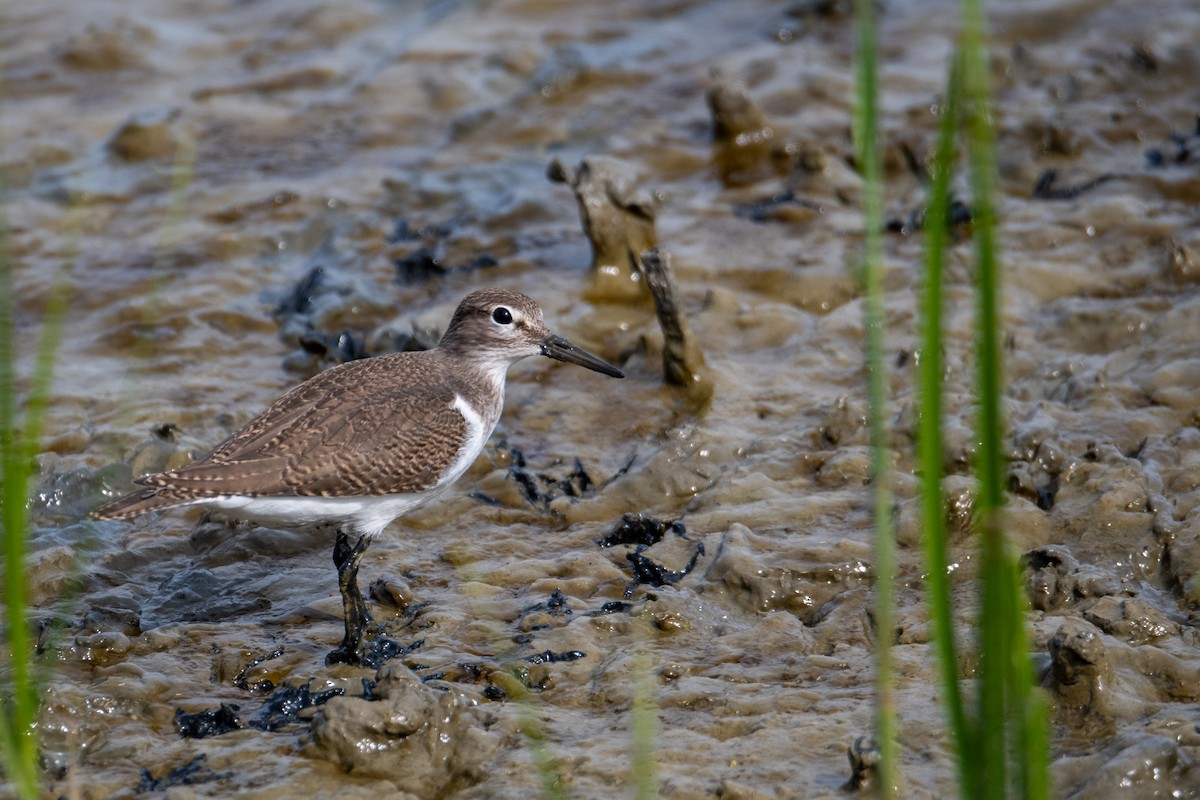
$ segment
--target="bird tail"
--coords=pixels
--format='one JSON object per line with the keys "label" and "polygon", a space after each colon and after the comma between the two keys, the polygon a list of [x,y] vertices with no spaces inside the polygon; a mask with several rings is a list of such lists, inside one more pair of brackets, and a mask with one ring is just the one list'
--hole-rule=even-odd
{"label": "bird tail", "polygon": [[91,512],[89,516],[99,519],[129,519],[147,512],[168,509],[188,504],[195,499],[172,491],[166,487],[149,486],[111,501]]}

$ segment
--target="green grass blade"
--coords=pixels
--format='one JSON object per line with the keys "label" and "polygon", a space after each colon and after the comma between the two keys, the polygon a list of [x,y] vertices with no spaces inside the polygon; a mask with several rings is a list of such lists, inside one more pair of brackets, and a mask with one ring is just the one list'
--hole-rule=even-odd
{"label": "green grass blade", "polygon": [[961,794],[969,797],[978,761],[965,756],[972,751],[972,733],[968,724],[958,680],[958,648],[955,635],[949,576],[949,562],[944,500],[940,485],[944,474],[942,421],[943,341],[943,270],[948,236],[951,177],[953,173],[961,88],[957,64],[950,68],[943,104],[924,227],[925,254],[921,307],[921,355],[918,367],[920,385],[917,448],[923,483],[922,505],[923,541],[928,575],[926,589],[934,631],[934,640],[940,667],[942,695],[957,761]]}
{"label": "green grass blade", "polygon": [[857,34],[856,63],[856,96],[854,126],[855,152],[863,178],[863,206],[865,246],[863,277],[865,293],[865,316],[875,529],[874,537],[876,649],[875,678],[876,707],[875,740],[880,753],[878,794],[882,798],[893,797],[898,775],[896,737],[897,715],[891,651],[894,622],[895,541],[892,529],[892,496],[888,472],[890,467],[887,419],[887,379],[884,360],[884,344],[882,180],[878,141],[876,31],[873,0],[856,0],[854,6]]}
{"label": "green grass blade", "polygon": [[495,672],[494,679],[517,706],[518,725],[529,748],[531,759],[540,781],[543,800],[568,800],[569,796],[566,791],[560,763],[549,746],[544,722],[535,707],[530,693],[518,671],[502,671]]}
{"label": "green grass blade", "polygon": [[632,771],[635,799],[640,800],[653,800],[659,796],[657,760],[656,752],[659,739],[658,710],[655,693],[655,675],[648,652],[644,650],[635,660],[635,683],[632,710]]}
{"label": "green grass blade", "polygon": [[5,628],[9,679],[0,689],[0,755],[7,778],[22,798],[33,798],[38,796],[37,753],[32,731],[37,699],[31,696],[31,652],[27,613],[27,590],[24,566],[27,499],[31,466],[18,431],[16,408],[17,401],[14,305],[14,291],[7,211],[7,176],[0,165],[0,460],[3,484],[0,488],[0,518],[4,571],[3,583],[7,624]]}
{"label": "green grass blade", "polygon": [[34,724],[36,720],[37,699],[32,678],[32,647],[28,622],[25,559],[27,520],[27,501],[31,467],[28,449],[17,422],[17,406],[14,300],[14,284],[10,254],[5,176],[0,173],[0,460],[3,470],[3,484],[0,494],[4,574],[3,581],[7,624],[5,630],[10,679],[0,690],[0,725],[2,729],[0,752],[6,776],[22,798],[38,797],[39,776]]}
{"label": "green grass blade", "polygon": [[[994,516],[1004,503],[1001,399],[1003,362],[1000,344],[1002,326],[1000,318],[1000,278],[995,231],[996,168],[989,96],[989,80],[980,0],[963,0],[964,15],[963,78],[973,208],[977,295],[977,336],[979,408],[977,424],[981,454],[976,463],[980,494],[977,510],[985,516]],[[994,521],[984,521],[998,528]]]}
{"label": "green grass blade", "polygon": [[[29,490],[57,354],[61,341],[69,290],[66,268],[60,271],[51,286],[43,312],[42,329],[24,408],[24,420],[20,422],[16,343],[14,266],[11,257],[8,218],[7,176],[0,165],[0,469],[4,478],[0,493],[0,535],[4,569],[3,580],[6,623],[4,627],[6,679],[0,690],[0,760],[6,777],[21,798],[40,797],[41,772],[36,732],[42,687],[47,683],[46,671],[35,662],[36,643],[33,639],[28,610],[28,591],[26,569],[27,538],[29,527]],[[73,240],[78,243],[78,226]]]}
{"label": "green grass blade", "polygon": [[[69,260],[59,271],[51,288],[43,314],[42,329],[30,388],[25,408],[24,431],[25,461],[31,465],[38,452],[42,429],[42,421],[49,398],[57,355],[60,349],[71,289]],[[35,706],[35,713],[44,689],[48,685],[54,665],[53,654],[35,660],[32,651],[30,657],[33,668],[28,692]],[[65,614],[60,612],[53,615],[50,623],[42,630],[39,647],[55,642]],[[72,231],[70,253],[77,253],[81,227],[77,224]],[[68,579],[66,586],[76,585],[80,581]],[[71,591],[58,599],[63,605]],[[85,543],[78,542],[76,547],[86,549]]]}
{"label": "green grass blade", "polygon": [[977,516],[982,543],[981,674],[979,736],[985,776],[978,796],[1001,798],[1012,788],[1027,796],[1043,797],[1047,786],[1044,704],[1033,698],[1033,673],[1028,658],[1028,638],[1025,626],[1025,606],[1019,583],[1019,565],[1004,535],[1003,520],[1005,456],[1003,450],[1004,423],[1002,410],[1003,376],[1001,278],[996,227],[997,178],[987,56],[981,0],[963,0],[964,28],[963,75],[974,221],[977,295],[978,437],[979,449],[976,467],[979,481]]}
{"label": "green grass blade", "polygon": [[56,358],[61,342],[70,286],[68,269],[63,268],[59,273],[50,291],[42,321],[43,326],[25,412],[23,440],[26,458],[31,459],[36,456],[41,435],[41,423],[48,400]]}
{"label": "green grass blade", "polygon": [[[1023,755],[1020,761],[1023,796],[1029,800],[1047,800],[1050,796],[1050,781],[1049,774],[1050,746],[1046,699],[1033,682],[1034,675],[1030,674],[1030,688],[1023,717],[1019,753]],[[1027,638],[1022,630],[1022,641],[1027,643]]]}
{"label": "green grass blade", "polygon": [[6,511],[5,586],[10,605],[8,609],[10,661],[13,667],[13,721],[17,731],[26,731],[17,736],[15,754],[25,767],[22,771],[37,785],[39,770],[35,729],[40,701],[40,689],[47,682],[34,659],[34,644],[29,635],[30,628],[28,614],[15,608],[18,603],[24,608],[28,600],[24,563],[27,533],[30,523],[27,504],[33,459],[37,454],[41,433],[41,423],[47,403],[57,354],[62,335],[69,286],[64,269],[52,286],[43,317],[42,332],[27,400],[25,404],[23,430],[13,434],[12,448],[23,469],[14,462],[12,494],[4,499]]}

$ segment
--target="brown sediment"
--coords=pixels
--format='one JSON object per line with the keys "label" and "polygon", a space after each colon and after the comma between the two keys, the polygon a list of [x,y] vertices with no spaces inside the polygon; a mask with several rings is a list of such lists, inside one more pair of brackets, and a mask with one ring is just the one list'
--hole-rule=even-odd
{"label": "brown sediment", "polygon": [[1067,618],[1048,640],[1050,666],[1044,685],[1054,692],[1056,719],[1079,735],[1113,735],[1124,723],[1144,717],[1148,704],[1194,702],[1200,695],[1200,671],[1189,658],[1177,656],[1156,647],[1132,646],[1085,620]]}
{"label": "brown sediment", "polygon": [[847,749],[847,755],[850,765],[851,775],[843,787],[845,791],[870,791],[874,786],[877,776],[880,754],[871,736],[859,736]]}
{"label": "brown sediment", "polygon": [[204,87],[193,92],[193,100],[204,101],[225,95],[250,94],[267,94],[295,91],[299,89],[318,87],[337,81],[341,76],[334,69],[324,66],[314,66],[254,79],[245,83],[222,86]]}
{"label": "brown sediment", "polygon": [[444,691],[428,686],[407,667],[394,662],[379,668],[371,698],[334,697],[318,710],[313,721],[310,755],[333,762],[349,773],[363,776],[388,778],[401,791],[419,798],[437,798],[480,782],[488,775],[489,758],[501,741],[486,729],[495,721],[476,707],[477,701],[455,690]]}
{"label": "brown sediment", "polygon": [[135,24],[126,19],[119,19],[109,25],[90,25],[82,32],[71,37],[58,48],[57,57],[65,65],[78,71],[108,72],[144,64],[140,52],[159,43],[150,28]]}
{"label": "brown sediment", "polygon": [[631,301],[644,298],[647,294],[640,262],[641,254],[656,246],[655,221],[657,201],[649,192],[639,189],[633,168],[619,159],[603,156],[590,156],[581,160],[577,167],[572,168],[556,158],[548,166],[547,175],[551,181],[567,184],[574,191],[582,224],[592,249],[592,273],[586,296],[595,301]]}
{"label": "brown sediment", "polygon": [[178,109],[168,109],[143,112],[130,117],[113,133],[106,146],[114,156],[127,161],[139,161],[173,156],[178,148],[170,125],[178,118]]}
{"label": "brown sediment", "polygon": [[714,149],[713,158],[723,183],[730,186],[748,185],[764,178],[786,174],[793,156],[791,146],[784,142],[776,128],[750,97],[745,87],[738,82],[718,77],[706,95],[712,120]]}

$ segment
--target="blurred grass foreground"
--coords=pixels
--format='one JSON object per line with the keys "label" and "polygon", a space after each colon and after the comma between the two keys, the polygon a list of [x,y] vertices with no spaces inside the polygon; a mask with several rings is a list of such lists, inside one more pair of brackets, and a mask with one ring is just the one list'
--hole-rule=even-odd
{"label": "blurred grass foreground", "polygon": [[60,278],[53,286],[43,311],[42,330],[33,369],[22,402],[17,367],[14,285],[9,243],[6,194],[0,174],[0,459],[4,481],[0,491],[0,535],[3,539],[4,645],[0,650],[0,762],[7,782],[20,798],[40,797],[41,773],[37,736],[39,699],[50,669],[39,657],[28,607],[28,580],[25,563],[29,515],[30,484],[41,431],[41,423],[48,396],[66,308],[67,282]]}
{"label": "blurred grass foreground", "polygon": [[[1002,279],[995,206],[996,175],[987,55],[981,0],[961,0],[962,34],[946,83],[925,213],[925,255],[920,322],[918,460],[923,481],[922,525],[927,571],[926,587],[942,681],[941,691],[962,798],[1048,797],[1048,741],[1045,702],[1034,685],[1018,559],[1004,532],[1003,373],[1000,312]],[[959,646],[954,633],[954,614],[948,577],[950,568],[941,481],[943,475],[942,396],[942,274],[950,217],[950,187],[958,145],[966,151],[971,198],[975,296],[976,440],[978,447],[974,467],[977,489],[974,532],[981,563],[978,637],[979,677],[974,692],[974,707],[969,709],[958,680]],[[857,44],[855,150],[864,183],[865,266],[863,270],[876,515],[876,737],[879,797],[902,794],[896,743],[897,716],[890,656],[895,568],[891,494],[888,485],[887,408],[883,329],[882,177],[879,166],[877,46],[873,0],[856,0]]]}

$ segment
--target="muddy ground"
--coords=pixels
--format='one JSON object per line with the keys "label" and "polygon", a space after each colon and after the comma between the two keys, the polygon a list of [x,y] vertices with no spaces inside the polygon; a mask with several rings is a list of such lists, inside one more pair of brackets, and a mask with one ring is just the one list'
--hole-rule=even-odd
{"label": "muddy ground", "polygon": [[[3,151],[25,375],[41,306],[65,263],[72,289],[40,468],[31,550],[33,597],[43,621],[68,604],[43,720],[52,797],[520,797],[541,791],[535,757],[556,759],[572,798],[630,796],[634,695],[648,683],[658,727],[653,753],[664,798],[844,797],[848,746],[872,728],[872,563],[861,300],[851,269],[862,246],[858,179],[849,164],[853,28],[845,2],[384,3],[42,2],[2,9]],[[1200,183],[1200,9],[1186,0],[1042,0],[990,6],[1005,278],[1012,541],[1028,558],[1035,660],[1053,707],[1053,778],[1060,797],[1200,797],[1200,675],[1196,612],[1200,591]],[[376,670],[323,664],[342,633],[328,533],[261,529],[179,512],[127,524],[87,521],[86,512],[142,474],[200,455],[301,379],[344,358],[430,345],[463,294],[493,284],[534,295],[556,330],[626,369],[624,382],[538,359],[512,369],[506,411],[486,453],[449,493],[394,524],[363,561],[373,611],[406,651]],[[904,798],[941,797],[954,791],[923,594],[913,450],[914,311],[923,180],[958,15],[945,0],[909,0],[880,6],[888,228],[886,277],[901,568],[897,640]],[[597,279],[572,188],[594,156],[621,159],[630,175],[592,189],[655,228],[704,358],[700,396],[663,385],[660,330],[650,303],[623,283],[620,247]],[[973,630],[970,250],[961,240],[949,254],[946,478],[962,633]],[[713,89],[718,123],[742,144],[714,146]],[[634,535],[601,547],[628,514]],[[544,749],[521,732],[541,719]]]}

